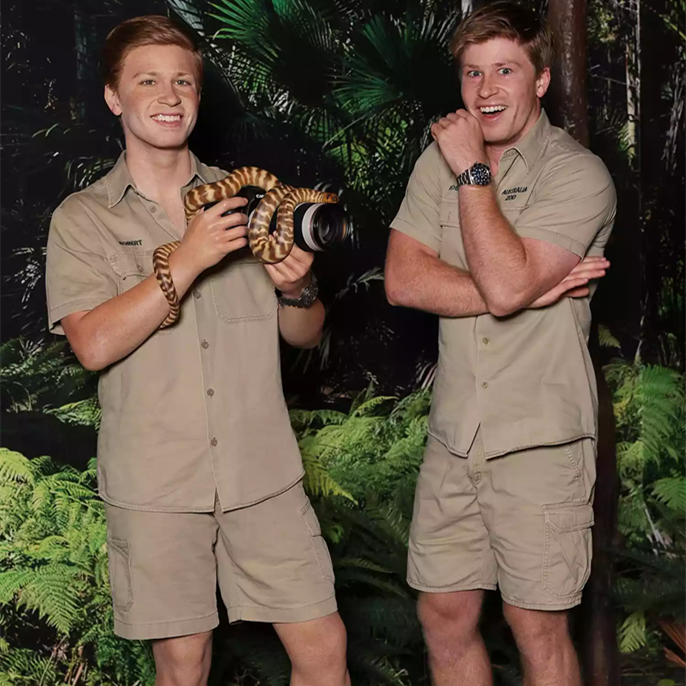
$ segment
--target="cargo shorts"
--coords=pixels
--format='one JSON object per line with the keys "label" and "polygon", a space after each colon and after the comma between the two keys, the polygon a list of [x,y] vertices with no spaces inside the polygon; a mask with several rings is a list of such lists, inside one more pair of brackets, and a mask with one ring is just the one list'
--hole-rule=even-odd
{"label": "cargo shorts", "polygon": [[223,513],[217,501],[214,513],[172,513],[129,510],[105,504],[108,533],[108,563],[114,611],[114,632],[119,636],[130,639],[162,639],[210,631],[218,625],[217,583],[231,623],[242,620],[275,623],[304,622],[337,612],[332,561],[316,515],[300,481],[285,492],[254,505]]}
{"label": "cargo shorts", "polygon": [[542,446],[485,460],[480,434],[478,432],[467,458],[456,456],[434,438],[429,437],[416,489],[408,559],[408,584],[417,590],[433,593],[499,588],[503,601],[520,608],[540,610],[565,610],[580,603],[583,588],[590,574],[592,551],[593,499],[596,470],[595,441],[586,438],[555,446]]}

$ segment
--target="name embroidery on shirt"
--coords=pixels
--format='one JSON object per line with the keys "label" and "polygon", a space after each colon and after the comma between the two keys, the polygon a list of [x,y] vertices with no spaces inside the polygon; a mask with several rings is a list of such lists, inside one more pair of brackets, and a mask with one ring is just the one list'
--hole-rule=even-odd
{"label": "name embroidery on shirt", "polygon": [[127,246],[142,246],[142,239],[137,239],[139,240],[119,241],[118,241],[120,245]]}
{"label": "name embroidery on shirt", "polygon": [[513,200],[517,197],[517,195],[526,191],[527,191],[528,187],[516,187],[502,191],[502,195],[506,196],[504,201],[508,201]]}

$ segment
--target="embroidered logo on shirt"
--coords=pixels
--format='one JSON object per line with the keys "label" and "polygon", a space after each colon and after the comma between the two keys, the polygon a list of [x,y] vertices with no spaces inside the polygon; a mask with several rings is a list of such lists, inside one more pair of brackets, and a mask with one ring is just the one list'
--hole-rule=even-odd
{"label": "embroidered logo on shirt", "polygon": [[119,241],[118,241],[120,245],[127,246],[142,246],[142,239],[137,239],[139,240]]}
{"label": "embroidered logo on shirt", "polygon": [[505,195],[505,201],[514,200],[518,194],[522,193],[527,191],[528,187],[516,187],[502,191],[502,195]]}

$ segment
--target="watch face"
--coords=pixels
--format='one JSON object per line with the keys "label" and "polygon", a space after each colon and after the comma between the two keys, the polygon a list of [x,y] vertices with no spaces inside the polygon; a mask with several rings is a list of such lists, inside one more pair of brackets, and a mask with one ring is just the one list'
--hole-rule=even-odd
{"label": "watch face", "polygon": [[491,180],[491,175],[489,167],[487,165],[477,162],[472,167],[470,171],[473,182],[476,185],[480,185],[484,186],[489,184]]}

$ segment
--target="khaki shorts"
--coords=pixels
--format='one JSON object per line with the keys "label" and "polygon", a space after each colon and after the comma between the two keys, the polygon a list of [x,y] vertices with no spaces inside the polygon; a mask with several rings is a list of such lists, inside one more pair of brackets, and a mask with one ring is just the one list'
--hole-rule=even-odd
{"label": "khaki shorts", "polygon": [[129,510],[106,505],[110,581],[112,589],[115,634],[130,639],[157,639],[187,635],[209,631],[218,625],[217,582],[231,622],[242,620],[275,623],[303,622],[337,612],[332,563],[317,517],[300,482],[285,492],[255,505],[227,512],[216,508],[214,513],[161,513]]}
{"label": "khaki shorts", "polygon": [[582,591],[590,572],[592,554],[593,496],[595,480],[595,442],[588,438],[557,446],[537,447],[486,460],[478,433],[467,458],[458,457],[433,438],[429,438],[417,485],[409,545],[408,582],[413,588],[426,592],[445,592],[499,588],[504,601],[520,608],[543,610],[565,610],[580,603]]}

